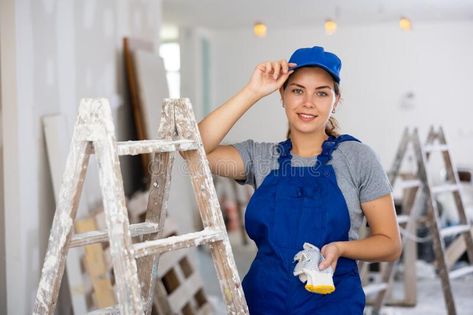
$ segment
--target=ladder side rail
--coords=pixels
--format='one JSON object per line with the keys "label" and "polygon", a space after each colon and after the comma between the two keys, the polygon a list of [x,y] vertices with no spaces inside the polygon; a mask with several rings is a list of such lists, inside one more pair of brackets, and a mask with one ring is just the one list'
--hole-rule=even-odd
{"label": "ladder side rail", "polygon": [[410,138],[409,135],[409,129],[407,126],[404,130],[403,134],[399,143],[397,152],[396,153],[392,166],[388,173],[388,177],[389,181],[393,187],[397,179],[402,163]]}
{"label": "ladder side rail", "polygon": [[[146,216],[146,222],[157,223],[158,227],[157,233],[144,236],[142,240],[146,241],[159,239],[163,237],[165,220],[167,213],[167,205],[169,198],[169,194],[171,183],[171,176],[174,157],[172,151],[153,154],[148,170],[151,174],[150,190],[147,207]],[[138,258],[138,274],[141,285],[141,290],[144,303],[144,309],[146,314],[151,314],[155,294],[158,275],[159,254]],[[158,132],[158,139],[173,140],[175,132],[174,110],[164,102],[161,112],[160,122]]]}
{"label": "ladder side rail", "polygon": [[[416,272],[417,250],[417,245],[415,241],[406,237],[403,241],[404,265],[404,301],[405,305],[417,305],[417,291]],[[407,210],[406,213],[410,216],[405,227],[406,231],[412,235],[415,235],[417,230],[417,221],[424,209],[419,206],[422,202],[422,195],[420,187],[414,187],[409,189],[409,193],[403,203],[403,208]]]}
{"label": "ladder side rail", "polygon": [[[443,240],[440,236],[440,231],[438,211],[436,203],[431,191],[432,184],[426,169],[426,156],[419,138],[417,129],[415,130],[414,147],[417,158],[419,175],[420,179],[427,184],[423,186],[424,192],[426,194],[428,214],[427,215],[430,222],[430,228],[432,235],[433,245],[437,263],[438,273],[441,280],[443,293],[446,305],[449,315],[453,315],[456,314],[456,310],[449,276],[444,254],[445,250]],[[429,138],[432,133],[429,132]]]}
{"label": "ladder side rail", "polygon": [[90,155],[86,152],[90,143],[87,139],[87,135],[80,132],[81,120],[79,115],[76,121],[72,138],[69,152],[66,163],[55,213],[48,242],[48,248],[46,253],[34,306],[33,309],[33,314],[53,314],[56,306],[59,290],[64,270],[68,247],[71,238],[73,225],[73,221],[76,215],[89,159]]}
{"label": "ladder side rail", "polygon": [[[434,145],[435,140],[439,137],[436,136],[438,136],[436,132],[435,131],[434,126],[431,125],[429,128],[426,139],[424,145],[430,146],[428,145]],[[431,153],[432,152],[424,152],[426,159],[425,157],[426,162],[429,160]]]}
{"label": "ladder side rail", "polygon": [[[403,253],[402,257],[404,266],[404,275],[403,279],[404,289],[404,297],[400,300],[393,301],[391,295],[392,283],[395,269],[391,271],[391,276],[388,288],[386,292],[386,300],[383,304],[395,305],[412,306],[416,305],[417,301],[417,290],[415,261],[417,260],[417,249],[415,241],[403,236],[402,241],[402,249]],[[403,213],[405,212],[408,217],[404,229],[412,235],[415,235],[417,221],[422,213],[423,207],[419,206],[422,202],[422,196],[420,186],[408,188],[404,193],[404,197],[402,205]],[[397,268],[400,262],[396,262],[392,267]]]}
{"label": "ladder side rail", "polygon": [[[460,184],[458,173],[452,157],[449,150],[442,152],[442,154],[444,161],[447,166],[447,173],[449,177],[452,181],[458,185]],[[461,195],[460,189],[453,192],[454,200],[458,211],[459,219],[460,220],[459,224],[467,225],[471,225],[466,216],[464,205]],[[466,233],[462,233],[462,236],[466,245],[466,250],[470,263],[473,264],[473,239],[471,231]],[[443,128],[439,127],[439,136],[441,143],[445,144],[447,143],[445,134]]]}
{"label": "ladder side rail", "polygon": [[82,101],[80,110],[86,118],[88,124],[87,128],[95,138],[93,143],[98,163],[99,178],[103,198],[103,202],[107,228],[109,236],[111,253],[116,285],[115,290],[122,314],[143,314],[143,309],[138,278],[136,261],[134,256],[127,212],[119,159],[112,117],[108,101],[104,99],[88,99]]}
{"label": "ladder side rail", "polygon": [[194,139],[198,144],[198,150],[188,151],[183,152],[182,155],[186,161],[191,178],[193,188],[204,227],[219,228],[225,235],[224,239],[210,245],[211,253],[222,293],[227,306],[227,310],[229,314],[248,314],[248,307],[241,286],[240,278],[237,270],[224,222],[209,165],[199,131],[189,99],[181,99],[177,100],[167,99],[166,102],[172,103],[174,106],[176,121],[176,128],[180,137],[187,139]]}
{"label": "ladder side rail", "polygon": [[[402,303],[404,305],[415,305],[417,300],[415,277],[416,271],[414,266],[409,266],[406,262],[411,262],[416,260],[416,246],[414,241],[404,238],[402,242],[403,254],[403,258],[406,272],[412,277],[404,277],[404,299],[395,303],[396,304]],[[402,203],[402,214],[408,215],[408,220],[405,229],[409,232],[415,231],[416,221],[419,214],[413,210],[420,193],[419,186],[413,186],[403,190],[404,197]],[[405,127],[401,140],[398,146],[398,150],[389,175],[390,184],[394,187],[396,181],[400,174],[401,165],[409,148],[409,144],[413,142],[414,131],[411,131],[409,127]],[[391,288],[393,283],[394,273],[399,263],[393,263],[386,268],[389,274],[383,275],[388,280],[388,289],[384,292],[380,292],[377,298],[377,302],[380,308],[388,299],[391,295]]]}

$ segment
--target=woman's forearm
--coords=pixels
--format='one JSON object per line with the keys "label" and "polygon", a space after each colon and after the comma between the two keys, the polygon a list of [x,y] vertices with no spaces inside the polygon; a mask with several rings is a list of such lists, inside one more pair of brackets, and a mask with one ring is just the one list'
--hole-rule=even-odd
{"label": "woman's forearm", "polygon": [[396,240],[394,240],[383,234],[379,234],[375,235],[371,235],[365,239],[341,242],[336,242],[336,246],[340,249],[342,257],[366,261],[394,261],[398,259],[401,253],[401,244]]}
{"label": "woman's forearm", "polygon": [[247,85],[238,93],[203,119],[199,124],[199,129],[205,150],[207,154],[211,153],[220,143],[229,131],[242,115],[261,98],[278,90],[294,71],[289,69],[289,66],[295,66],[295,64],[289,64],[284,60],[269,62],[260,64],[256,67]]}
{"label": "woman's forearm", "polygon": [[250,107],[256,103],[261,97],[246,87],[239,92],[204,118],[198,125],[206,153],[209,154],[216,148],[234,125]]}

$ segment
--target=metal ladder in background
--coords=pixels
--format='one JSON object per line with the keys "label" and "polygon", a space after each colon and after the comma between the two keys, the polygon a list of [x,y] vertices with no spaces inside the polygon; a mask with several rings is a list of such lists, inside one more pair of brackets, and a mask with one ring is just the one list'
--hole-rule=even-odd
{"label": "metal ladder in background", "polygon": [[[440,278],[448,315],[456,315],[456,310],[450,280],[473,273],[473,250],[472,225],[467,220],[460,192],[460,187],[457,171],[451,157],[442,127],[437,128],[431,127],[428,133],[426,142],[422,146],[417,129],[410,131],[407,127],[400,142],[392,168],[388,175],[393,188],[398,178],[402,179],[400,184],[404,192],[403,205],[403,211],[398,217],[399,227],[414,236],[416,232],[416,226],[419,220],[428,225],[432,239],[437,271]],[[412,240],[408,240],[404,236],[403,241],[404,279],[405,298],[392,304],[408,306],[416,305],[416,285],[415,280],[416,245]],[[392,287],[393,277],[397,266],[397,262],[382,264],[380,281],[364,286],[366,296],[375,295],[373,302],[373,313],[377,314],[385,303],[386,297]],[[460,220],[459,225],[443,228],[440,225],[436,196],[443,193],[453,193],[457,212]],[[441,152],[447,176],[445,183],[435,186],[433,184],[427,168],[430,155],[435,152]],[[415,174],[404,175],[400,172],[402,163],[407,153],[409,144],[411,144],[414,151],[414,156],[417,167]],[[451,270],[452,266],[466,250],[471,265],[455,270]],[[449,248],[446,248],[444,240],[447,237],[457,237]],[[419,198],[422,192],[421,198],[426,202],[426,210],[418,206]],[[360,263],[361,274],[366,271],[367,263]],[[425,213],[421,213],[423,209]]]}
{"label": "metal ladder in background", "polygon": [[[229,314],[249,314],[237,271],[205,153],[189,99],[165,99],[163,106],[157,140],[116,142],[113,122],[109,102],[104,99],[87,99],[81,101],[68,156],[41,276],[33,310],[33,314],[54,314],[68,248],[109,241],[116,285],[115,289],[118,305],[92,312],[96,314],[150,314],[156,282],[159,254],[188,247],[209,244],[224,300]],[[169,193],[174,151],[179,151],[186,161],[204,228],[202,231],[180,235],[162,239]],[[155,153],[150,167],[152,181],[145,223],[129,224],[119,160],[119,155],[134,155],[146,153]],[[99,175],[107,228],[105,231],[93,231],[77,234],[72,232],[81,192],[89,160],[90,154],[95,154],[99,165]],[[142,242],[132,244],[132,237],[142,237]]]}

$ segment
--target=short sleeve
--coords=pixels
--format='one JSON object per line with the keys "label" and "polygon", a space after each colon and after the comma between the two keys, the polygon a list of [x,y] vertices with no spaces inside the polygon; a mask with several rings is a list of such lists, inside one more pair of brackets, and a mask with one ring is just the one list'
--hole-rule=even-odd
{"label": "short sleeve", "polygon": [[359,173],[361,175],[359,179],[359,197],[361,203],[377,199],[392,192],[392,187],[386,174],[376,154],[370,147],[363,145],[364,148],[358,164],[360,168]]}
{"label": "short sleeve", "polygon": [[255,147],[255,143],[252,139],[241,142],[233,144],[233,145],[239,152],[244,164],[244,168],[245,178],[244,180],[236,180],[236,182],[242,185],[248,184],[255,187],[255,178],[254,165]]}
{"label": "short sleeve", "polygon": [[245,180],[236,180],[240,184],[248,184],[252,186],[256,189],[275,166],[277,168],[277,158],[280,152],[276,149],[278,144],[267,142],[256,142],[252,140],[246,140],[246,141],[234,144],[233,145],[239,152],[244,164]]}

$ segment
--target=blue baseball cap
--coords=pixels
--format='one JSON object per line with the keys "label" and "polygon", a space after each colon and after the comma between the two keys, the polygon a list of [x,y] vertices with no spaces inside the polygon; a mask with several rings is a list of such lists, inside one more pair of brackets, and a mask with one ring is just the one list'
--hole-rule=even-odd
{"label": "blue baseball cap", "polygon": [[291,56],[288,63],[293,63],[298,64],[294,67],[291,67],[290,70],[295,70],[304,67],[319,67],[323,69],[329,73],[334,79],[339,84],[340,80],[341,60],[334,54],[330,52],[326,52],[323,47],[315,46],[311,48],[301,48],[296,50]]}

